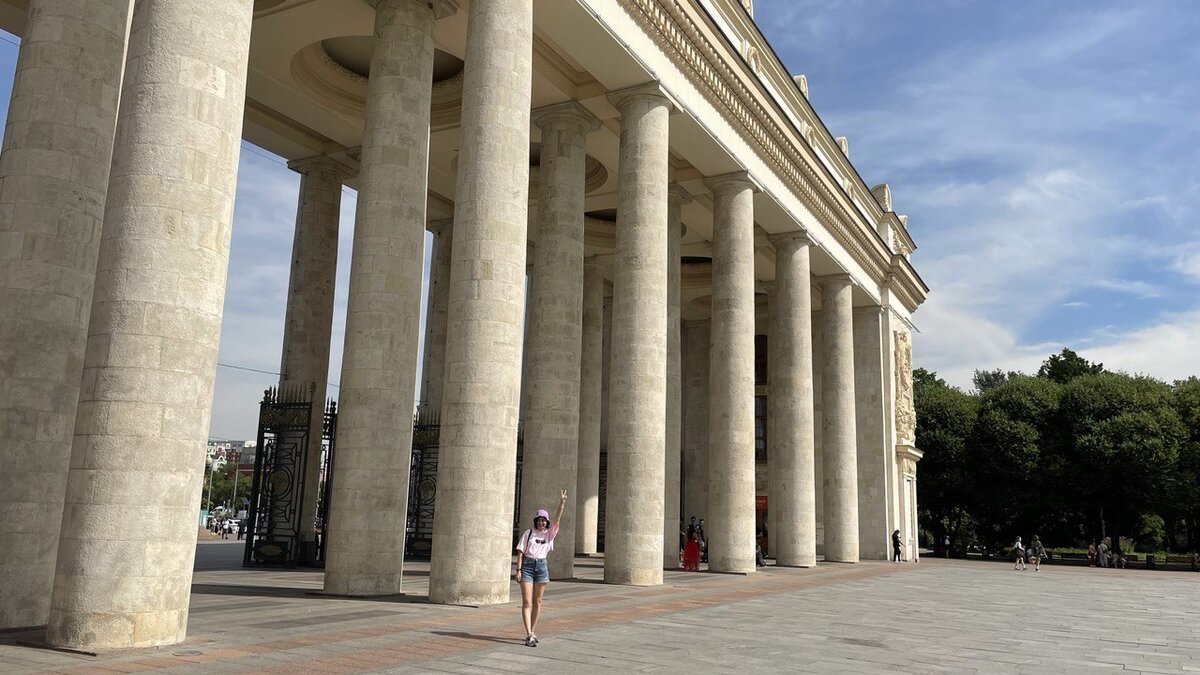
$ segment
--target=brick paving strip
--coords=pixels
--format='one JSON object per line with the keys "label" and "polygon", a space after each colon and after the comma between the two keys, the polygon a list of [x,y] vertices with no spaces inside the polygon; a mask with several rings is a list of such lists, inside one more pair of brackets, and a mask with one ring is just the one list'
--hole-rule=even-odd
{"label": "brick paving strip", "polygon": [[[193,629],[193,637],[181,645],[168,648],[173,654],[148,656],[143,652],[115,652],[88,659],[85,665],[69,658],[49,667],[64,673],[137,672],[195,666],[222,672],[321,673],[361,672],[421,663],[488,649],[493,642],[523,648],[519,609],[520,596],[514,585],[513,602],[480,608],[457,608],[407,602],[360,600],[339,601],[339,607],[364,608],[312,620],[313,624],[335,625],[344,615],[349,620],[377,619],[381,623],[298,634],[307,622],[283,611],[271,622],[237,620],[237,626],[258,629],[257,638],[274,630],[289,630],[288,637],[260,640],[234,646],[211,646],[224,637]],[[641,588],[603,585],[593,578],[602,569],[593,559],[581,565],[583,579],[553,582],[547,592],[545,616],[538,633],[547,638],[578,630],[650,618],[832,584],[841,584],[901,571],[910,567],[867,562],[859,565],[825,565],[809,570],[772,568],[751,576],[666,572],[663,586]],[[194,605],[209,583],[196,582],[192,601],[197,614],[220,616],[220,605]],[[251,602],[226,603],[225,610],[253,610]],[[402,607],[410,612],[362,611],[369,607]],[[328,599],[313,597],[300,601],[305,605],[325,603]],[[261,587],[246,587],[246,595],[262,594]],[[254,579],[255,572],[238,572],[238,579]],[[7,653],[0,649],[0,665]]]}

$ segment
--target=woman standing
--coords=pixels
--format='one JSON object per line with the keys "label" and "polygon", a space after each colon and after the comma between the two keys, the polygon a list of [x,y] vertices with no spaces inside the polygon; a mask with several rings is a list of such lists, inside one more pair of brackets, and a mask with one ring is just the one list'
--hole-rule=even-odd
{"label": "woman standing", "polygon": [[689,525],[687,531],[687,540],[683,552],[683,569],[686,571],[699,571],[700,555],[700,550],[699,539],[695,526]]}
{"label": "woman standing", "polygon": [[893,553],[892,562],[897,563],[902,562],[902,551],[903,545],[901,542],[900,530],[895,530],[891,536],[892,541]]}
{"label": "woman standing", "polygon": [[522,620],[527,634],[525,646],[536,647],[539,641],[534,632],[539,615],[543,596],[549,579],[547,556],[553,549],[554,540],[559,530],[560,521],[568,499],[567,491],[563,489],[557,513],[551,524],[547,510],[539,509],[534,519],[533,528],[524,532],[517,545],[517,570],[514,576],[520,585],[522,594]]}

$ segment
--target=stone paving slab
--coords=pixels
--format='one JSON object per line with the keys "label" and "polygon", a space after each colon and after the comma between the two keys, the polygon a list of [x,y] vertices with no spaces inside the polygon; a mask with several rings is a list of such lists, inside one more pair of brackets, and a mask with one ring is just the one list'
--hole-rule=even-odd
{"label": "stone paving slab", "polygon": [[668,571],[663,586],[647,588],[602,585],[602,560],[579,559],[577,580],[551,583],[537,649],[523,647],[518,602],[482,608],[447,607],[425,603],[428,567],[419,563],[405,567],[405,596],[360,600],[313,595],[321,586],[320,572],[293,570],[241,570],[238,542],[201,542],[193,587],[190,638],[183,644],[164,649],[85,656],[25,646],[42,638],[36,633],[0,635],[0,672],[17,674],[49,672],[81,673],[162,671],[174,673],[536,672],[581,674],[607,672],[995,673],[1200,672],[1200,574],[1044,566],[1041,572],[1015,572],[1005,566],[928,559],[918,564],[863,563],[856,565],[823,564],[811,570],[772,568],[749,577]]}

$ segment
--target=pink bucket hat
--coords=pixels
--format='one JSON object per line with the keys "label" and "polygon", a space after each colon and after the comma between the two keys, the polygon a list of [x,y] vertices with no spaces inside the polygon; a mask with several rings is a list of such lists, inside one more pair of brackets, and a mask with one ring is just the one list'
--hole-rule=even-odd
{"label": "pink bucket hat", "polygon": [[536,514],[535,519],[538,517],[542,517],[549,521],[549,515],[547,510],[543,509],[539,509]]}

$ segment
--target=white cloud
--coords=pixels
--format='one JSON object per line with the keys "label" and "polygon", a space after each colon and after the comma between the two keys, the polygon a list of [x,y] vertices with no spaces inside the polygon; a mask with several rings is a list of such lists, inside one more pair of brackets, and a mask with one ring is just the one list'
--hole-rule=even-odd
{"label": "white cloud", "polygon": [[1189,312],[1164,316],[1155,324],[1131,331],[1102,346],[1079,349],[1081,355],[1090,360],[1103,363],[1107,369],[1146,374],[1168,381],[1185,378],[1189,376],[1200,374],[1200,307]]}

